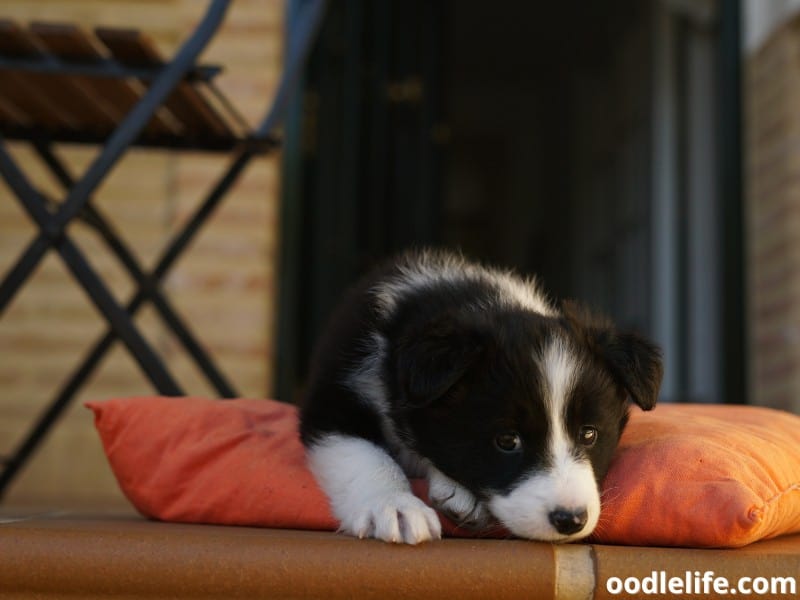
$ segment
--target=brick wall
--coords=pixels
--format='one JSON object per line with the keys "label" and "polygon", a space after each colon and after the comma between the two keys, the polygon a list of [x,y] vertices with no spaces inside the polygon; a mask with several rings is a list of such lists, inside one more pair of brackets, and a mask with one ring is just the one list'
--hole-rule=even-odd
{"label": "brick wall", "polygon": [[748,277],[750,322],[751,396],[755,403],[800,411],[800,17],[779,27],[758,51],[747,59],[745,79],[746,115],[746,221],[748,225]]}
{"label": "brick wall", "polygon": [[[165,286],[177,309],[243,395],[263,398],[271,388],[271,380],[278,194],[278,160],[274,156],[255,161],[169,277]],[[36,417],[105,328],[85,296],[73,283],[57,256],[50,254],[0,320],[0,455],[14,448],[25,425]],[[82,400],[153,392],[128,354],[117,344],[11,491],[9,503],[117,503],[123,501],[109,472],[92,426],[90,413],[81,407]],[[228,161],[224,156],[131,151],[96,193],[98,207],[107,215],[146,266],[152,265],[163,245],[185,220]],[[223,27],[203,57],[204,62],[226,66],[218,85],[252,124],[259,122],[280,74],[284,0],[237,0],[230,9]],[[163,52],[169,56],[192,29],[207,3],[194,0],[36,0],[5,0],[0,15],[23,23],[32,20],[69,21],[90,27],[97,24],[139,28],[149,32]],[[152,310],[143,310],[138,319],[151,343],[167,357],[169,367],[190,394],[214,394],[173,339],[167,334]],[[36,232],[4,184],[0,183],[0,274],[4,273]],[[86,226],[74,225],[70,232],[108,282],[118,300],[124,303],[134,289],[127,275]],[[44,191],[57,199],[61,194],[26,147],[14,146],[15,155]],[[73,148],[61,153],[76,174],[80,174],[94,157],[94,148]]]}

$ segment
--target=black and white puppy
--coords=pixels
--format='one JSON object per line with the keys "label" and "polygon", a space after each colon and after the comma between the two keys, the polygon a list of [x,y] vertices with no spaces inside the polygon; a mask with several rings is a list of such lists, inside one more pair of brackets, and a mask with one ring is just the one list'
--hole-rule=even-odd
{"label": "black and white puppy", "polygon": [[554,308],[532,280],[468,262],[452,253],[427,251],[408,253],[369,276],[347,294],[317,346],[301,417],[301,435],[312,472],[329,498],[344,533],[412,544],[441,537],[441,528],[437,513],[412,494],[408,477],[427,477],[431,504],[461,525],[478,528],[500,524],[519,537],[548,541],[570,541],[589,535],[598,523],[601,505],[598,485],[605,474],[628,417],[628,399],[647,411],[655,405],[663,373],[659,348],[636,334],[617,332],[612,325],[569,303]]}

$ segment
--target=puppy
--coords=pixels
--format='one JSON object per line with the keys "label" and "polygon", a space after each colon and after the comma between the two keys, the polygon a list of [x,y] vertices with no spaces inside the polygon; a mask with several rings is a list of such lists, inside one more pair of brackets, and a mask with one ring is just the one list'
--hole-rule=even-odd
{"label": "puppy", "polygon": [[460,525],[477,529],[501,525],[518,537],[565,543],[589,535],[598,522],[601,506],[598,485],[606,472],[628,417],[628,399],[647,411],[655,406],[663,372],[659,348],[636,334],[619,332],[609,323],[567,302],[556,309],[532,280],[468,262],[460,256],[438,251],[411,252],[377,270],[350,290],[334,314],[315,351],[301,419],[301,436],[312,472],[327,495],[345,534],[413,544],[441,537],[441,527],[436,512],[411,493],[409,477],[426,477],[432,505]]}

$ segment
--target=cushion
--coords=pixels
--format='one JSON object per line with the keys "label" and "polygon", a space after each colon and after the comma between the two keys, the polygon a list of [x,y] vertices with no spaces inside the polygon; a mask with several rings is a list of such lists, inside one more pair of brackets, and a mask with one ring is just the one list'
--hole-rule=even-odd
{"label": "cushion", "polygon": [[[697,547],[735,547],[790,532],[800,532],[800,417],[767,408],[712,405],[662,405],[649,413],[634,410],[603,487],[603,509],[600,522],[590,541],[600,543]],[[338,528],[326,499],[307,468],[297,430],[298,416],[294,406],[267,400],[236,400],[218,401],[195,398],[140,397],[89,403],[107,456],[123,492],[144,516],[165,521],[329,530]],[[442,518],[446,535],[470,535]],[[424,482],[413,482],[415,493],[425,498]]]}
{"label": "cushion", "polygon": [[217,401],[184,397],[143,397],[86,403],[95,413],[95,424],[111,467],[123,492],[139,512],[148,517],[165,521],[314,529],[336,529],[337,523],[329,511],[327,500],[306,467],[303,449],[298,436],[298,415],[294,406],[273,401],[243,400]]}
{"label": "cushion", "polygon": [[665,404],[648,413],[633,410],[611,467],[603,483],[603,508],[600,521],[592,539],[598,542],[639,545],[704,547],[739,547],[761,539],[800,531],[800,416],[767,408],[729,405]]}

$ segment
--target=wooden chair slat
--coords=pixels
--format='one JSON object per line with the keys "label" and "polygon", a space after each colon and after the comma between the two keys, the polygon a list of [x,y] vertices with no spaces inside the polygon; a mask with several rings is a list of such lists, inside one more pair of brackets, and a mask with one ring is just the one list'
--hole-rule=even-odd
{"label": "wooden chair slat", "polygon": [[[233,135],[231,129],[222,117],[205,99],[198,89],[190,83],[184,82],[178,85],[165,104],[177,119],[186,125],[189,134],[201,136],[210,133],[215,136],[225,137]],[[159,52],[150,38],[138,30],[110,28],[96,28],[95,33],[115,58],[124,64],[137,67],[156,66],[163,64]]]}
{"label": "wooden chair slat", "polygon": [[7,19],[0,19],[0,55],[17,58],[36,56],[40,55],[45,51],[29,36],[24,34],[24,30],[17,25],[14,21]]}
{"label": "wooden chair slat", "polygon": [[[0,94],[0,122],[10,123],[22,127],[29,127],[33,124],[26,112],[20,109],[12,102]],[[0,85],[2,85],[2,76],[0,76]]]}
{"label": "wooden chair slat", "polygon": [[[63,127],[73,129],[80,127],[81,122],[69,108],[72,103],[70,99],[71,89],[62,90],[63,80],[43,74],[5,71],[0,76],[0,95],[6,97],[8,103],[16,107],[18,113],[23,113],[31,120],[48,128],[56,128]],[[41,56],[43,51],[29,35],[13,21],[3,19],[0,23],[0,55],[12,58],[35,58]]]}
{"label": "wooden chair slat", "polygon": [[124,64],[137,67],[162,66],[163,62],[161,55],[152,39],[144,33],[135,29],[98,27],[94,30],[97,37],[105,46],[112,56]]}
{"label": "wooden chair slat", "polygon": [[[106,126],[111,129],[119,123],[141,97],[145,90],[139,82],[131,80],[91,77],[77,75],[69,77],[73,84],[88,101],[98,113],[104,115],[107,119]],[[35,22],[29,27],[31,32],[38,42],[52,54],[65,61],[87,63],[96,63],[108,58],[108,54],[100,42],[92,38],[79,28],[71,24],[58,24]],[[144,134],[157,136],[169,134],[180,135],[183,127],[170,115],[158,110],[145,129]]]}
{"label": "wooden chair slat", "polygon": [[[13,72],[0,72],[0,92],[10,104],[16,107],[17,111],[26,115],[27,120],[50,131],[62,128],[71,130],[75,130],[78,125],[70,115],[65,112],[59,102],[54,100],[51,94],[43,92],[42,86],[45,82],[42,77],[31,77],[31,74],[25,74]],[[22,126],[22,123],[12,123],[13,126]]]}
{"label": "wooden chair slat", "polygon": [[[99,28],[91,34],[70,23],[33,22],[27,29],[8,19],[0,19],[0,57],[7,59],[27,59],[41,62],[41,66],[18,68],[11,66],[0,70],[0,130],[9,135],[29,139],[41,136],[73,141],[100,142],[114,130],[147,91],[150,81],[144,78],[96,75],[69,69],[69,65],[117,65],[134,68],[161,67],[165,63],[153,40],[137,29]],[[238,117],[201,82],[185,80],[177,86],[145,127],[139,142],[145,145],[220,147],[233,142],[242,134],[243,126]],[[60,72],[57,60],[66,67]],[[50,71],[48,61],[55,67]]]}
{"label": "wooden chair slat", "polygon": [[81,28],[69,23],[57,23],[34,21],[29,26],[29,30],[47,51],[67,61],[90,63],[107,58],[103,51],[103,47],[86,34]]}

